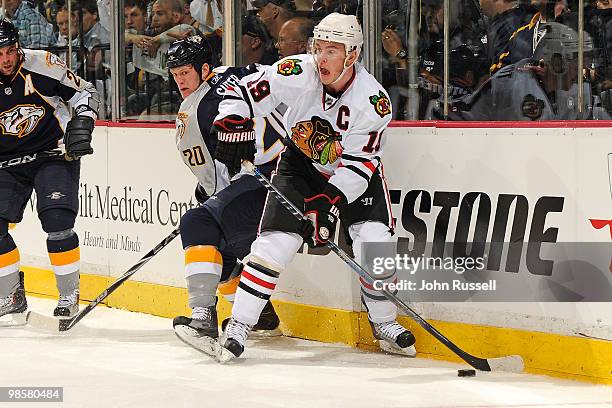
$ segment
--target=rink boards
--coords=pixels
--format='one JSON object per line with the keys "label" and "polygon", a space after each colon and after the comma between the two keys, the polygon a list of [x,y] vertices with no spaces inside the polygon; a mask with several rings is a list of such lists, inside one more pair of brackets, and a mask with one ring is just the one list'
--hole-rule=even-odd
{"label": "rink boards", "polygon": [[[609,129],[591,121],[576,128],[556,127],[552,124],[531,128],[521,123],[499,128],[492,124],[461,124],[465,127],[429,123],[394,126],[387,129],[384,162],[400,239],[415,241],[415,216],[420,222],[420,239],[433,240],[437,221],[445,204],[436,206],[436,198],[458,197],[459,203],[476,196],[492,203],[487,235],[490,239],[496,206],[502,196],[513,195],[528,203],[525,238],[539,236],[534,218],[540,217],[540,232],[550,231],[558,242],[612,242],[612,231],[608,225],[597,230],[589,220],[612,220],[612,140]],[[94,156],[83,159],[80,195],[80,212],[76,227],[81,243],[84,299],[97,295],[113,277],[119,276],[176,227],[182,213],[194,205],[193,192],[195,180],[182,162],[175,147],[174,130],[166,125],[124,125],[99,123],[94,134]],[[577,333],[608,339],[612,338],[612,316],[609,303],[435,303],[417,303],[414,308],[437,323],[440,330],[471,352],[491,356],[521,352],[530,371],[612,384],[612,342],[585,338]],[[300,255],[282,276],[275,297],[286,335],[371,347],[373,342],[359,300],[359,286],[349,270],[332,255]],[[186,299],[181,245],[178,239],[140,270],[128,284],[108,301],[111,306],[169,316],[184,312]],[[12,231],[27,269],[27,286],[30,291],[49,295],[54,292],[42,231],[29,203],[24,221]],[[475,209],[471,217],[459,216],[461,203],[450,209],[447,237],[451,240],[459,226],[466,223],[471,233],[482,214]],[[411,323],[417,335],[419,353],[436,358],[450,358],[449,353]],[[552,203],[548,211],[538,213],[539,203]],[[432,203],[428,210],[421,206],[428,196]]]}

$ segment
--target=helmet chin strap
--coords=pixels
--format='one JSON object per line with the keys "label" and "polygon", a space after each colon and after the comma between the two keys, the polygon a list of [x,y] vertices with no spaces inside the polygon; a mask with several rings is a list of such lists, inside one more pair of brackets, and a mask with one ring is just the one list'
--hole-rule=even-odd
{"label": "helmet chin strap", "polygon": [[342,71],[336,80],[335,80],[328,86],[332,86],[334,85],[341,80],[345,73],[353,66],[355,62],[354,62],[347,66],[347,62],[350,57],[347,56],[344,61],[343,66],[344,67]]}

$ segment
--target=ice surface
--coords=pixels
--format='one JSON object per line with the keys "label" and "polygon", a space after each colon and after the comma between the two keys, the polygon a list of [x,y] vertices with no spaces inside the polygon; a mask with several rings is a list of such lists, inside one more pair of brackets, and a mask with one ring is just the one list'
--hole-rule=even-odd
{"label": "ice surface", "polygon": [[[413,359],[357,350],[346,346],[320,343],[284,337],[250,340],[242,359],[223,366],[185,345],[175,337],[171,327],[171,320],[137,313],[99,307],[67,333],[50,334],[27,327],[0,328],[0,386],[64,386],[64,403],[29,404],[35,407],[222,407],[412,407],[427,408],[492,407],[612,407],[612,387],[595,385],[524,374],[478,372],[475,378],[457,378],[457,369],[467,366],[419,358]],[[47,314],[52,312],[55,302],[30,296],[28,300],[31,310]],[[26,402],[15,406],[26,407]]]}

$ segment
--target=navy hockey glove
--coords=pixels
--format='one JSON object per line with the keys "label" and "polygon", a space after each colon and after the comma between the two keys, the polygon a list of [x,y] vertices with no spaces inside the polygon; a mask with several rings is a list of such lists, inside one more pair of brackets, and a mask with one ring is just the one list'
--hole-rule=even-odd
{"label": "navy hockey glove", "polygon": [[195,197],[199,204],[203,204],[205,202],[209,199],[209,197],[204,188],[198,182],[195,189]]}
{"label": "navy hockey glove", "polygon": [[335,232],[337,222],[339,215],[339,208],[348,202],[344,195],[337,187],[332,184],[328,183],[322,193],[304,199],[304,213],[311,221],[314,227],[314,233],[309,236],[303,236],[304,240],[311,246],[319,246],[324,245]]}
{"label": "navy hockey glove", "polygon": [[94,127],[94,119],[90,117],[77,115],[68,122],[66,128],[64,139],[64,143],[66,148],[66,155],[73,159],[78,159],[82,156],[92,154],[93,150],[91,146],[92,134]]}
{"label": "navy hockey glove", "polygon": [[219,120],[215,121],[213,125],[213,131],[217,133],[217,143],[215,153],[215,158],[220,162],[227,166],[230,176],[237,174],[240,170],[242,160],[254,162],[256,149],[255,144],[256,137],[255,133],[253,120],[249,118],[244,118],[237,115],[231,115]]}

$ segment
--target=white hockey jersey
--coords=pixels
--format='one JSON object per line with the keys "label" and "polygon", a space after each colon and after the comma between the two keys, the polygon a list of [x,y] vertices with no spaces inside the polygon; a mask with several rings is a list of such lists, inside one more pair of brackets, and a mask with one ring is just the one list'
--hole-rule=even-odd
{"label": "white hockey jersey", "polygon": [[389,98],[382,86],[359,63],[355,64],[355,74],[346,88],[340,95],[333,95],[326,92],[319,78],[315,61],[311,55],[295,55],[283,59],[271,66],[264,67],[258,72],[242,78],[238,86],[229,88],[219,108],[218,119],[234,114],[246,117],[256,118],[270,114],[280,104],[285,104],[287,108],[283,120],[284,127],[291,140],[313,163],[317,170],[330,177],[329,181],[343,192],[350,204],[365,192],[371,177],[381,163],[379,156],[384,145],[383,132],[391,119],[391,106]]}
{"label": "white hockey jersey", "polygon": [[[213,195],[229,185],[230,181],[226,165],[212,159],[217,141],[210,134],[214,118],[218,111],[218,107],[228,87],[238,84],[240,78],[257,71],[258,66],[251,65],[247,67],[218,67],[213,72],[193,93],[183,100],[176,118],[176,145],[184,162],[196,177],[209,196]],[[275,111],[272,115],[260,119],[255,122],[257,152],[255,158],[255,163],[264,174],[270,171],[275,167],[276,159],[284,147],[281,140],[283,131],[281,124],[282,116]]]}

